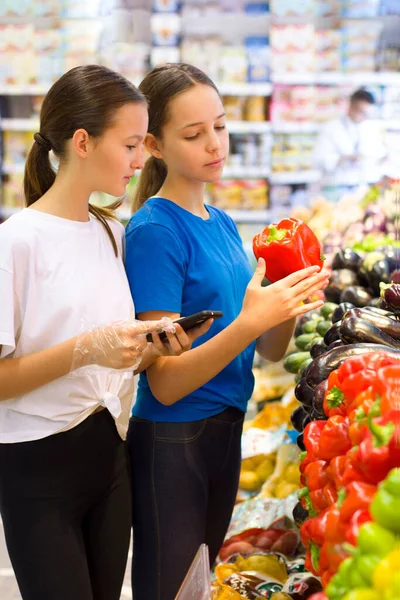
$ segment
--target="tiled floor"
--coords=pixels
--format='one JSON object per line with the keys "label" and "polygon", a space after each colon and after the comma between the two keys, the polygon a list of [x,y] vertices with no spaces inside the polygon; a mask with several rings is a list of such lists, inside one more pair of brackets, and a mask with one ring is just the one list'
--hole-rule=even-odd
{"label": "tiled floor", "polygon": [[[19,592],[10,562],[7,553],[4,538],[2,525],[0,523],[0,600],[21,600],[21,596]],[[130,582],[130,571],[131,553],[130,551],[124,584],[121,595],[121,600],[132,600]]]}

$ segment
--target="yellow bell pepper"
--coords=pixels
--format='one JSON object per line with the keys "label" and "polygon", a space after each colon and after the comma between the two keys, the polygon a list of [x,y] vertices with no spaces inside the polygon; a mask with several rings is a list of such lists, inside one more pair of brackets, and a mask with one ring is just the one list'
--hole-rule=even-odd
{"label": "yellow bell pepper", "polygon": [[[400,562],[400,548],[396,548],[378,563],[373,575],[373,585],[374,589],[381,593],[386,591],[388,588],[392,587],[392,581],[398,570]],[[400,589],[398,592],[398,598],[400,598]]]}

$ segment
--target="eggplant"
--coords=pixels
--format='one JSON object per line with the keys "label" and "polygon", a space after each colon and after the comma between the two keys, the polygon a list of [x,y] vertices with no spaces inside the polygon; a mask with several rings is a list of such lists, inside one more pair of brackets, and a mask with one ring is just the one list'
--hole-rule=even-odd
{"label": "eggplant", "polygon": [[295,387],[294,394],[297,400],[303,404],[304,406],[311,407],[313,403],[314,393],[314,389],[310,387],[307,383],[305,378],[303,377],[300,381]]}
{"label": "eggplant", "polygon": [[348,269],[342,269],[335,271],[333,271],[329,282],[329,285],[325,288],[324,293],[326,298],[329,302],[338,303],[340,302],[341,295],[343,291],[349,287],[357,284],[357,278],[356,274],[352,271]]}
{"label": "eggplant", "polygon": [[336,270],[341,269],[349,269],[358,272],[359,269],[363,261],[362,257],[350,248],[340,249],[335,256],[332,263],[332,269]]}
{"label": "eggplant", "polygon": [[301,451],[305,451],[306,449],[304,442],[304,437],[303,433],[300,433],[296,440],[296,443],[298,447]]}
{"label": "eggplant", "polygon": [[370,286],[374,291],[374,295],[379,295],[379,285],[380,281],[389,282],[390,264],[383,252],[374,251],[367,254],[362,263],[359,270],[359,277],[361,277],[361,282],[365,285],[364,279],[367,281],[367,286]]}
{"label": "eggplant", "polygon": [[353,304],[349,302],[342,302],[344,303],[340,303],[333,313],[331,319],[333,324],[341,320],[346,312],[351,309],[355,307],[354,306]]}
{"label": "eggplant", "polygon": [[366,308],[379,308],[381,303],[381,302],[379,297],[375,297],[371,299],[367,305]]}
{"label": "eggplant", "polygon": [[325,334],[323,340],[324,338],[324,343],[328,346],[334,342],[340,339],[340,331],[341,321],[338,321],[330,327],[330,328]]}
{"label": "eggplant", "polygon": [[375,311],[363,309],[354,308],[345,315],[345,319],[349,317],[361,318],[370,323],[382,331],[396,340],[400,340],[400,321],[389,317],[387,315],[387,311],[380,311],[385,314],[381,314]]}
{"label": "eggplant", "polygon": [[313,359],[327,351],[327,347],[323,339],[321,338],[314,342],[314,343],[310,350],[310,354]]}
{"label": "eggplant", "polygon": [[373,343],[383,345],[395,349],[400,349],[400,339],[398,342],[392,337],[384,332],[373,324],[365,320],[365,319],[352,316],[343,318],[340,328],[340,336],[343,341],[348,344],[357,343]]}
{"label": "eggplant", "polygon": [[309,518],[309,514],[307,510],[303,508],[301,502],[298,502],[294,508],[292,513],[293,517],[294,523],[300,528],[303,523]]}
{"label": "eggplant", "polygon": [[349,287],[343,291],[340,297],[340,302],[347,302],[352,303],[356,307],[360,308],[365,306],[371,301],[372,297],[364,287],[355,285]]}
{"label": "eggplant", "polygon": [[325,379],[314,388],[313,407],[315,411],[326,418],[326,416],[324,412],[323,405],[325,394],[328,387],[328,381],[329,380]]}
{"label": "eggplant", "polygon": [[298,406],[292,413],[290,417],[290,420],[292,425],[295,430],[299,432],[303,432],[304,428],[303,424],[305,420],[309,418],[309,414],[308,413],[303,406]]}
{"label": "eggplant", "polygon": [[316,409],[312,409],[309,415],[309,422],[321,420],[322,421],[326,421],[327,419],[326,415],[323,413],[318,412]]}
{"label": "eggplant", "polygon": [[392,245],[391,246],[381,246],[376,248],[376,252],[381,252],[389,262],[389,267],[390,273],[400,268],[400,248]]}
{"label": "eggplant", "polygon": [[400,314],[400,284],[393,283],[387,284],[381,283],[381,297],[384,301],[386,306],[392,311],[396,314]]}
{"label": "eggplant", "polygon": [[327,379],[330,373],[337,368],[347,359],[356,356],[361,356],[370,352],[381,353],[385,353],[399,360],[400,360],[400,350],[391,350],[385,345],[369,343],[361,344],[362,343],[345,345],[342,347],[334,348],[316,358],[309,366],[305,375],[307,383],[314,388],[325,379]]}
{"label": "eggplant", "polygon": [[397,284],[400,284],[400,269],[394,269],[390,274],[390,282]]}
{"label": "eggplant", "polygon": [[328,347],[328,351],[334,348],[337,348],[345,345],[343,341],[340,339],[337,340],[331,343]]}

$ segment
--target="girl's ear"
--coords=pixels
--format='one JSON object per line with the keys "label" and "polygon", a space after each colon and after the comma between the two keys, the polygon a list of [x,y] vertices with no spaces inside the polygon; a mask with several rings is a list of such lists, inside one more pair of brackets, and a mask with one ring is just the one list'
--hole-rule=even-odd
{"label": "girl's ear", "polygon": [[79,129],[74,132],[72,139],[72,146],[76,153],[80,158],[86,158],[88,154],[90,142],[89,135],[85,129]]}
{"label": "girl's ear", "polygon": [[163,155],[160,149],[160,145],[156,138],[153,134],[148,133],[146,136],[144,143],[146,150],[154,157],[158,159],[162,159]]}

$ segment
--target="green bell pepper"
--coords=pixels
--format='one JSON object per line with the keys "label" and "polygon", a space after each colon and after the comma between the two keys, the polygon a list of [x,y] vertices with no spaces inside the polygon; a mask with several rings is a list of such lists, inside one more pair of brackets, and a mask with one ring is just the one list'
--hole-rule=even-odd
{"label": "green bell pepper", "polygon": [[380,557],[384,557],[392,550],[393,550],[396,544],[396,536],[379,524],[371,521],[363,524],[360,529],[357,540],[358,547],[362,554]]}
{"label": "green bell pepper", "polygon": [[398,534],[400,533],[400,469],[396,468],[391,471],[387,477],[379,486],[378,491],[371,504],[370,512],[377,523],[390,530]]}

